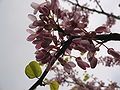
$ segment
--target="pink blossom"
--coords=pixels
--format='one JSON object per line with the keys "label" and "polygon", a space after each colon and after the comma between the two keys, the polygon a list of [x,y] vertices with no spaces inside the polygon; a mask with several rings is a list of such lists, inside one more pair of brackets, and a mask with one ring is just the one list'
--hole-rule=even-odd
{"label": "pink blossom", "polygon": [[114,18],[110,16],[108,18],[107,16],[106,26],[110,28],[116,23],[116,22],[115,18]]}
{"label": "pink blossom", "polygon": [[69,55],[71,54],[71,51],[68,47],[65,52],[66,53]]}
{"label": "pink blossom", "polygon": [[97,60],[98,61],[96,57],[94,56],[95,54],[95,52],[93,52],[89,51],[87,54],[87,58],[90,63],[91,68],[95,68],[97,64]]}
{"label": "pink blossom", "polygon": [[32,21],[33,21],[33,22],[37,20],[36,16],[32,15],[33,14],[28,14],[28,18]]}
{"label": "pink blossom", "polygon": [[120,58],[120,54],[113,49],[114,48],[109,48],[107,52],[109,53],[107,54],[109,54],[116,58]]}
{"label": "pink blossom", "polygon": [[94,57],[95,53],[96,52],[89,51],[87,54],[87,59],[90,60],[88,59]]}
{"label": "pink blossom", "polygon": [[41,47],[46,48],[49,46],[52,41],[51,39],[45,39],[47,40],[43,39],[43,41],[41,43]]}
{"label": "pink blossom", "polygon": [[70,61],[67,63],[72,67],[76,67],[76,64],[74,62]]}
{"label": "pink blossom", "polygon": [[81,57],[77,57],[76,60],[77,63],[79,67],[85,70],[86,70],[87,67],[89,67],[89,64],[83,61],[82,61]]}
{"label": "pink blossom", "polygon": [[77,50],[78,50],[83,53],[87,52],[87,49],[81,45],[77,44],[79,45],[74,46],[74,49]]}
{"label": "pink blossom", "polygon": [[50,61],[52,57],[48,51],[47,53],[47,51],[43,49],[36,52],[36,60],[44,64]]}
{"label": "pink blossom", "polygon": [[87,24],[83,23],[79,23],[77,24],[78,28],[82,29],[87,27]]}
{"label": "pink blossom", "polygon": [[49,51],[54,49],[54,51],[57,47],[53,45],[50,45],[44,49],[47,51]]}
{"label": "pink blossom", "polygon": [[38,8],[39,12],[46,16],[48,16],[50,13],[50,11],[48,7],[44,6],[42,7],[40,7]]}
{"label": "pink blossom", "polygon": [[33,9],[38,9],[39,5],[38,3],[33,2],[32,1],[31,6]]}
{"label": "pink blossom", "polygon": [[59,1],[57,0],[51,0],[51,7],[50,5],[51,11],[52,9],[55,14],[56,10],[58,10],[59,6]]}
{"label": "pink blossom", "polygon": [[35,34],[35,32],[33,30],[29,29],[25,30],[30,34]]}
{"label": "pink blossom", "polygon": [[67,13],[69,16],[68,10],[62,10],[60,14],[60,17],[63,21],[64,17],[67,17]]}
{"label": "pink blossom", "polygon": [[41,44],[43,42],[39,41],[36,43],[36,44],[35,48],[38,49],[40,49],[42,47]]}
{"label": "pink blossom", "polygon": [[32,41],[38,36],[36,34],[32,34],[27,37],[27,41]]}
{"label": "pink blossom", "polygon": [[29,25],[29,28],[33,29],[37,27],[38,26],[34,26],[33,23]]}
{"label": "pink blossom", "polygon": [[67,73],[71,73],[70,72],[72,69],[73,68],[76,66],[75,63],[71,62],[66,62],[64,65],[64,69]]}
{"label": "pink blossom", "polygon": [[95,29],[96,34],[97,33],[101,33],[105,32],[108,33],[109,32],[109,28],[108,28],[105,26],[101,26]]}
{"label": "pink blossom", "polygon": [[95,68],[97,64],[97,60],[98,62],[97,58],[93,57],[89,58],[89,60],[91,68]]}
{"label": "pink blossom", "polygon": [[76,13],[75,11],[73,18],[74,22],[79,23],[81,17],[80,13]]}

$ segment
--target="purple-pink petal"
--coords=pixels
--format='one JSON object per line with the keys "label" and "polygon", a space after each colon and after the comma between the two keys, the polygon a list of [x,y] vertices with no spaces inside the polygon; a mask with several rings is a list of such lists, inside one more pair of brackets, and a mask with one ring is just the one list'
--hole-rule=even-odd
{"label": "purple-pink petal", "polygon": [[33,22],[37,20],[36,16],[32,15],[33,14],[28,14],[28,18],[32,21],[33,21]]}
{"label": "purple-pink petal", "polygon": [[36,34],[32,34],[27,37],[27,41],[32,41],[36,38]]}
{"label": "purple-pink petal", "polygon": [[68,62],[69,65],[74,68],[75,66],[76,68],[76,64],[75,63],[70,61],[71,62]]}
{"label": "purple-pink petal", "polygon": [[111,54],[113,57],[117,58],[120,58],[120,54],[113,49],[114,48],[109,48],[107,52],[109,53],[107,54]]}
{"label": "purple-pink petal", "polygon": [[39,5],[38,3],[32,2],[31,5],[32,8],[36,10],[38,9]]}
{"label": "purple-pink petal", "polygon": [[26,31],[30,34],[35,34],[35,32],[30,29],[26,29]]}
{"label": "purple-pink petal", "polygon": [[29,25],[29,28],[33,29],[37,27],[38,26],[34,26],[33,23]]}

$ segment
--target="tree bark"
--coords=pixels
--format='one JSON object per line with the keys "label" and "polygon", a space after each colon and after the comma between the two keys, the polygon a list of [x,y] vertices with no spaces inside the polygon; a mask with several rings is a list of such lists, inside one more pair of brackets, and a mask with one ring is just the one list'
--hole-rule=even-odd
{"label": "tree bark", "polygon": [[109,34],[96,35],[95,38],[94,36],[95,40],[108,41],[120,41],[120,34],[116,33],[111,33]]}

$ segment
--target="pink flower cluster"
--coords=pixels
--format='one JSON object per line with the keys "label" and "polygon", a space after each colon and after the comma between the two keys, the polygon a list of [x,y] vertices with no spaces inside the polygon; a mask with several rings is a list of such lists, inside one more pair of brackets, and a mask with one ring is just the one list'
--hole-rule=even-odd
{"label": "pink flower cluster", "polygon": [[[96,35],[96,34],[100,34],[104,32],[107,32],[107,28],[104,26],[99,27],[93,32],[88,32],[86,29],[87,26],[89,22],[88,18],[89,16],[89,11],[81,8],[75,7],[77,6],[72,7],[72,11],[64,10],[61,9],[59,5],[59,1],[57,0],[51,0],[51,2],[46,0],[44,3],[38,4],[33,2],[31,5],[31,6],[34,10],[33,14],[28,14],[28,17],[32,22],[29,26],[30,29],[27,29],[27,32],[31,33],[30,34],[27,38],[27,40],[32,42],[34,44],[37,51],[35,52],[36,56],[36,60],[44,64],[49,63],[52,59],[65,43],[64,42],[68,40],[71,36],[76,38],[73,39],[71,44],[67,48],[63,54],[64,55],[69,55],[70,57],[72,49],[80,51],[82,53],[87,53],[87,58],[90,64],[89,64],[81,59],[81,57],[76,57],[76,61],[79,67],[80,67],[85,70],[87,67],[95,68],[97,64],[97,59],[95,56],[96,51],[100,50],[98,46],[94,44],[93,39]],[[62,66],[63,65],[65,68],[67,72],[70,68],[75,67],[75,66],[73,62],[67,62],[67,64],[64,62],[63,57],[60,56],[58,59]],[[119,56],[111,49],[107,52],[116,57],[118,57]],[[114,20],[109,18],[108,22],[106,23],[112,23],[113,21]],[[101,43],[98,43],[99,46],[101,46]]]}

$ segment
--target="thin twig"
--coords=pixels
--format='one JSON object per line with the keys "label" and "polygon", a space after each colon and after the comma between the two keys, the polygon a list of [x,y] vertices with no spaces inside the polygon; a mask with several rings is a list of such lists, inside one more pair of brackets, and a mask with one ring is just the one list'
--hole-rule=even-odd
{"label": "thin twig", "polygon": [[78,0],[76,0],[76,3],[79,4]]}
{"label": "thin twig", "polygon": [[101,6],[97,0],[95,0],[96,4],[98,5],[102,12],[104,12],[104,11]]}
{"label": "thin twig", "polygon": [[110,16],[118,20],[120,20],[120,16],[117,16],[111,13],[112,14],[105,12],[94,9],[89,8],[81,5],[79,4],[77,4],[69,0],[64,0],[72,4],[73,5],[80,7],[80,8],[85,9],[89,11],[95,12],[99,14],[104,14],[102,15]]}
{"label": "thin twig", "polygon": [[[39,85],[43,86],[43,80],[49,71],[52,66],[59,57],[59,56],[63,54],[72,42],[72,40],[76,38],[80,38],[82,36],[72,36],[65,42],[64,43],[62,47],[56,54],[54,59],[52,60],[51,61],[48,65],[47,67],[40,78],[39,79],[29,90],[33,90]],[[111,40],[120,41],[120,34],[116,33],[112,33],[110,34],[96,35],[96,36],[92,38],[96,40],[106,41],[106,42]]]}
{"label": "thin twig", "polygon": [[72,41],[74,38],[75,37],[71,37],[66,41],[65,41],[62,47],[56,54],[54,57],[49,63],[45,70],[41,76],[38,81],[33,84],[32,87],[31,86],[29,90],[34,90],[38,85],[43,86],[45,86],[45,84],[43,84],[43,81],[45,77],[55,62],[66,50],[72,42]]}

